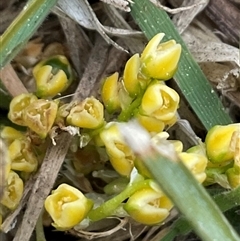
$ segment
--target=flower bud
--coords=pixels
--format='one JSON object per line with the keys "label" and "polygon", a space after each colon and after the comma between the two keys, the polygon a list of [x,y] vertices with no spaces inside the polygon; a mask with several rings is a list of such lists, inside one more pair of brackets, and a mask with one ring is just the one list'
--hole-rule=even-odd
{"label": "flower bud", "polygon": [[123,76],[123,80],[124,86],[131,97],[135,97],[140,91],[140,81],[138,77],[139,70],[140,66],[140,61],[139,54],[134,54],[127,62],[124,71]]}
{"label": "flower bud", "polygon": [[159,44],[162,39],[165,35],[163,33],[159,33],[152,38],[147,45],[144,50],[141,56],[141,71],[145,76],[156,79],[165,80],[172,78],[176,71],[178,63],[180,58],[181,52],[181,44],[176,44],[175,40],[170,40],[166,42]]}
{"label": "flower bud", "polygon": [[36,156],[33,150],[32,150],[30,141],[27,139],[21,138],[23,139],[16,139],[12,142],[8,148],[9,155],[11,162],[11,167],[13,170],[27,172],[32,172],[36,170],[38,165],[38,161]]}
{"label": "flower bud", "polygon": [[105,79],[102,87],[101,94],[102,100],[106,109],[109,113],[112,113],[120,109],[120,104],[119,95],[118,90],[119,92],[119,85],[118,81],[119,75],[116,71],[115,73]]}
{"label": "flower bud", "polygon": [[92,200],[86,198],[81,191],[67,184],[62,184],[48,196],[45,201],[45,208],[53,220],[55,222],[51,224],[57,229],[62,230],[66,230],[70,229],[79,223],[87,216],[88,212],[92,209],[93,205]]}
{"label": "flower bud", "polygon": [[150,116],[155,118],[164,122],[170,121],[175,116],[179,103],[179,96],[177,92],[171,88],[163,84],[159,83],[155,83],[155,84],[149,86],[144,94],[144,95],[142,99],[141,108],[144,115]]}
{"label": "flower bud", "polygon": [[8,208],[12,210],[14,210],[19,203],[23,193],[23,182],[19,176],[18,175],[18,174],[13,171],[10,171],[9,176],[8,174],[7,184],[4,190],[4,193],[2,198],[1,203],[2,204]]}
{"label": "flower bud", "polygon": [[82,128],[94,129],[100,127],[104,122],[104,111],[102,103],[97,100],[97,99],[93,97],[89,97],[72,108],[67,118],[67,122],[72,125]]}
{"label": "flower bud", "polygon": [[191,153],[181,152],[183,153],[179,153],[179,156],[182,161],[186,166],[192,173],[199,182],[201,183],[206,179],[206,175],[205,171],[207,164],[208,160],[207,159],[204,155],[195,153]]}
{"label": "flower bud", "polygon": [[50,130],[51,129],[56,117],[58,108],[58,104],[54,101],[50,101],[42,99],[40,99],[32,103],[27,107],[25,109],[23,117],[26,125],[33,131],[39,135],[40,137],[44,139],[47,135]]}
{"label": "flower bud", "polygon": [[26,107],[37,100],[37,98],[35,95],[31,94],[21,94],[13,98],[10,104],[9,110],[8,117],[12,122],[18,125],[25,126],[27,126],[23,118],[24,112]]}
{"label": "flower bud", "polygon": [[240,125],[239,123],[237,124],[231,124],[223,126],[218,125],[213,127],[208,132],[205,140],[206,150],[207,155],[209,160],[214,163],[228,162],[234,159],[234,151],[230,146],[232,138],[232,136],[234,132],[239,130],[240,129]]}
{"label": "flower bud", "polygon": [[133,168],[133,164],[135,157],[133,153],[129,147],[128,147],[120,133],[116,124],[112,124],[105,129],[100,133],[100,136],[104,144],[105,144],[106,150],[109,156],[110,161],[114,169],[121,175],[125,176],[129,176]]}
{"label": "flower bud", "polygon": [[39,62],[33,69],[33,75],[36,81],[37,88],[36,95],[39,97],[53,97],[60,93],[61,93],[66,90],[71,83],[73,78],[73,75],[72,70],[70,64],[65,56],[59,55],[51,57],[49,59]]}
{"label": "flower bud", "polygon": [[130,197],[127,202],[124,206],[124,208],[133,219],[138,222],[147,225],[154,225],[158,224],[162,222],[168,217],[169,213],[169,212],[173,206],[173,205],[168,197],[158,188],[148,187],[150,188],[145,188],[136,192],[131,196]]}

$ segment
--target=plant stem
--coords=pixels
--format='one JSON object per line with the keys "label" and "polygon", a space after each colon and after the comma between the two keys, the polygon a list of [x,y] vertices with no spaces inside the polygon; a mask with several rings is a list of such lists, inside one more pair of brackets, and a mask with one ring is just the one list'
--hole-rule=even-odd
{"label": "plant stem", "polygon": [[133,115],[137,108],[140,106],[142,98],[142,95],[138,96],[126,109],[122,110],[123,111],[119,114],[118,118],[118,121],[125,122],[129,120],[130,120],[130,119]]}
{"label": "plant stem", "polygon": [[134,182],[128,185],[122,192],[104,203],[100,206],[95,209],[91,210],[88,215],[88,219],[89,218],[93,221],[97,221],[112,215],[113,212],[118,208],[120,204],[138,190],[148,186],[151,180],[149,179],[147,180],[143,180]]}
{"label": "plant stem", "polygon": [[45,235],[44,232],[42,218],[43,212],[43,210],[39,216],[38,221],[37,220],[35,231],[36,229],[36,241],[46,241]]}

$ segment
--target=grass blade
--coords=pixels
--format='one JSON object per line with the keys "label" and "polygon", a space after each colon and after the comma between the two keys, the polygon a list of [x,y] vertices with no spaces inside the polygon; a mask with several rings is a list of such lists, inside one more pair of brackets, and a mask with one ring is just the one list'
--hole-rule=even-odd
{"label": "grass blade", "polygon": [[21,49],[26,43],[43,21],[50,11],[53,6],[57,3],[57,0],[29,0],[19,15],[15,19],[12,23],[0,38],[0,69],[12,60]]}
{"label": "grass blade", "polygon": [[229,223],[213,200],[202,185],[197,182],[197,181],[191,173],[179,158],[175,152],[174,148],[168,143],[159,143],[157,148],[151,144],[149,133],[143,129],[140,125],[135,122],[131,122],[119,125],[120,130],[125,139],[134,152],[144,163],[147,168],[161,187],[165,193],[169,196],[176,206],[189,222],[196,233],[204,241],[239,241],[239,237],[233,228]]}
{"label": "grass blade", "polygon": [[224,108],[218,97],[212,88],[199,66],[193,58],[187,47],[165,11],[157,8],[148,0],[135,0],[131,7],[131,13],[134,19],[148,39],[152,38],[156,34],[163,31],[166,35],[164,40],[173,39],[182,45],[182,55],[179,63],[178,70],[175,76],[175,79],[185,97],[200,120],[207,130],[213,126],[219,124],[228,124],[232,122],[228,114],[224,110]]}
{"label": "grass blade", "polygon": [[[214,195],[213,199],[221,210],[223,212],[224,212],[233,208],[237,206],[240,206],[240,186],[230,191],[229,191]],[[181,235],[185,235],[192,231],[192,228],[188,221],[184,217],[180,217],[179,219],[175,221],[168,233],[160,240],[163,241],[172,241],[176,236]]]}

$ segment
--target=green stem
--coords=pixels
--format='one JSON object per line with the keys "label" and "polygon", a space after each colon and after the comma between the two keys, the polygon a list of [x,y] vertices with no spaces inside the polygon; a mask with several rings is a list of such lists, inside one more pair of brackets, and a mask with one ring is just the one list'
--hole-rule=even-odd
{"label": "green stem", "polygon": [[128,106],[129,107],[123,110],[122,111],[119,115],[118,117],[118,121],[125,122],[129,120],[133,115],[136,109],[140,106],[142,98],[142,95],[140,95]]}
{"label": "green stem", "polygon": [[12,23],[0,38],[0,69],[12,60],[21,49],[35,32],[40,25],[48,14],[53,6],[57,3],[57,0],[29,0],[19,15],[15,19]]}
{"label": "green stem", "polygon": [[40,215],[36,224],[36,229],[35,227],[36,233],[36,241],[46,241],[45,235],[44,232],[42,219],[43,211],[42,211]]}
{"label": "green stem", "polygon": [[145,180],[133,182],[133,183],[128,185],[122,192],[111,199],[107,201],[100,206],[95,209],[91,210],[88,215],[88,218],[93,221],[97,221],[107,217],[111,215],[119,206],[122,202],[128,198],[134,193],[138,190],[149,186],[151,180],[149,179],[147,180]]}

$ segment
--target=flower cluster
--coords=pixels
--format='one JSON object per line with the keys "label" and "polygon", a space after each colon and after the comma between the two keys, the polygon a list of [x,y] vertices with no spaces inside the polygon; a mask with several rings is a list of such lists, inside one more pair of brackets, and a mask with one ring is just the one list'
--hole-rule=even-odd
{"label": "flower cluster", "polygon": [[39,158],[36,154],[36,150],[32,141],[26,134],[8,126],[6,126],[1,129],[0,136],[4,144],[6,149],[6,153],[5,158],[2,155],[0,156],[5,159],[5,169],[1,169],[2,175],[4,175],[4,184],[3,182],[4,189],[2,198],[0,202],[4,208],[1,208],[0,216],[4,216],[10,211],[15,209],[19,203],[21,198],[22,198],[24,186],[24,181],[28,178],[31,173],[36,171],[39,164]]}
{"label": "flower cluster", "polygon": [[209,184],[216,182],[217,172],[225,175],[225,179],[229,186],[233,188],[239,185],[240,161],[240,149],[239,124],[213,127],[209,132],[204,143],[184,151],[183,143],[179,140],[168,140],[169,136],[167,129],[175,123],[180,99],[178,93],[167,85],[165,81],[170,80],[176,71],[181,52],[181,46],[172,40],[160,44],[165,34],[159,33],[147,45],[141,55],[135,54],[127,61],[122,76],[116,72],[103,80],[100,99],[91,96],[81,101],[76,100],[70,103],[63,103],[53,97],[66,90],[73,78],[73,72],[69,63],[64,56],[55,56],[40,62],[33,68],[33,75],[36,81],[36,94],[23,94],[14,98],[10,104],[9,119],[14,123],[28,129],[24,134],[10,127],[5,127],[1,132],[1,137],[6,143],[8,148],[9,168],[6,168],[7,182],[7,188],[1,203],[10,209],[14,209],[21,198],[23,187],[23,180],[18,176],[26,177],[26,173],[35,172],[41,161],[46,137],[51,135],[52,131],[58,128],[65,131],[69,127],[77,128],[79,134],[74,137],[61,174],[74,185],[72,186],[62,182],[47,198],[45,202],[45,209],[52,218],[52,224],[56,229],[63,230],[80,227],[82,223],[90,223],[111,216],[117,216],[122,217],[129,216],[136,221],[148,225],[160,224],[168,217],[173,204],[163,191],[154,181],[151,174],[145,167],[141,160],[137,158],[122,137],[118,128],[118,123],[135,118],[150,134],[152,143],[156,146],[163,141],[171,144],[182,161],[193,175],[200,183]]}
{"label": "flower cluster", "polygon": [[215,183],[219,184],[226,188],[237,188],[240,184],[240,123],[224,125],[218,125],[211,128],[208,133],[206,137],[205,142],[200,146],[194,146],[187,151],[190,153],[201,153],[207,158],[208,162],[207,166],[206,171],[207,178],[205,183],[209,185]]}

